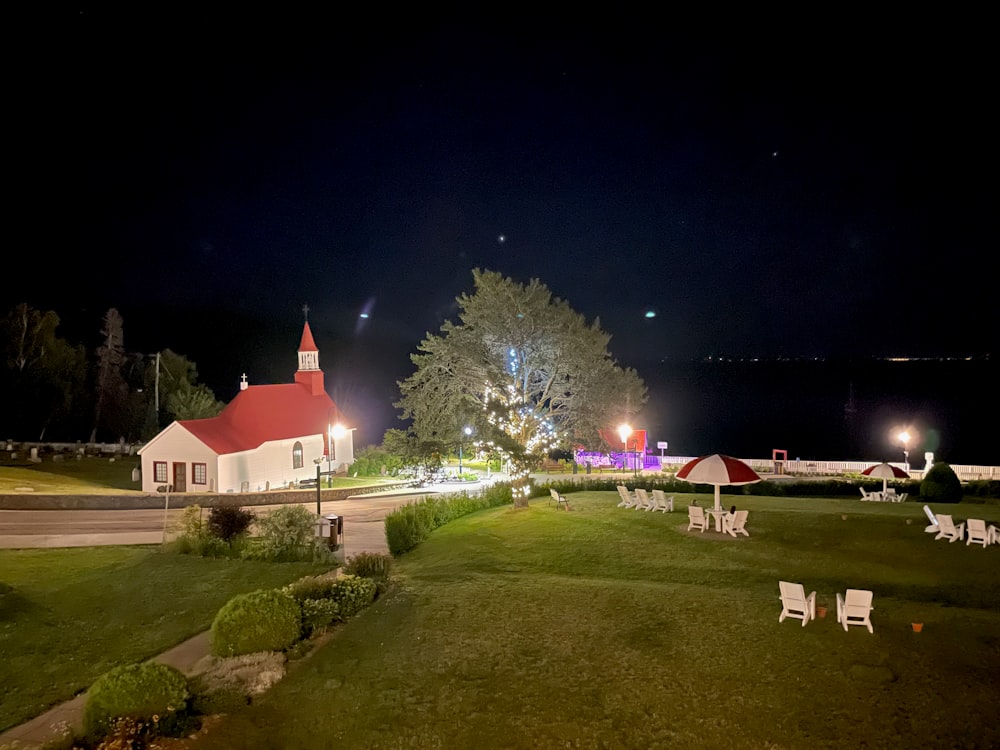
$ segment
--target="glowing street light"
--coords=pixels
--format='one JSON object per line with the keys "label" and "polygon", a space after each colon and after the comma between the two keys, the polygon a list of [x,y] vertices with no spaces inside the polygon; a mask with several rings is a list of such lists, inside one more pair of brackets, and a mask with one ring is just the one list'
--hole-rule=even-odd
{"label": "glowing street light", "polygon": [[464,439],[472,434],[472,428],[469,426],[467,426],[462,429],[463,436],[460,441],[459,464],[459,472],[460,478],[463,473],[463,455]]}
{"label": "glowing street light", "polygon": [[631,425],[624,423],[618,427],[617,431],[623,442],[623,449],[626,456],[628,452],[627,444],[627,440],[632,431]]}
{"label": "glowing street light", "polygon": [[909,473],[908,450],[908,443],[911,438],[910,434],[905,429],[898,434],[898,438],[903,446],[905,470]]}

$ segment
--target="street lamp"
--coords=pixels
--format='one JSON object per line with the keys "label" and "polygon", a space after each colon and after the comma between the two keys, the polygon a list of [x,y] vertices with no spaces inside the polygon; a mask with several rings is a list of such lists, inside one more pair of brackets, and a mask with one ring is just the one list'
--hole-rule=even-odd
{"label": "street lamp", "polygon": [[909,433],[905,430],[899,433],[898,438],[903,446],[905,470],[909,473],[908,450],[908,443],[911,437]]}
{"label": "street lamp", "polygon": [[335,441],[343,437],[347,431],[343,424],[338,423],[333,425],[328,425],[328,449],[327,453],[328,463],[328,474],[332,474],[332,461],[335,451]]}
{"label": "street lamp", "polygon": [[464,439],[472,434],[472,427],[467,426],[462,429],[463,436],[460,440],[459,465],[459,475],[461,479],[463,472],[463,455]]}
{"label": "street lamp", "polygon": [[623,442],[623,450],[626,455],[628,451],[627,446],[627,440],[628,436],[632,433],[632,428],[627,424],[624,423],[619,426],[617,431],[621,438]]}

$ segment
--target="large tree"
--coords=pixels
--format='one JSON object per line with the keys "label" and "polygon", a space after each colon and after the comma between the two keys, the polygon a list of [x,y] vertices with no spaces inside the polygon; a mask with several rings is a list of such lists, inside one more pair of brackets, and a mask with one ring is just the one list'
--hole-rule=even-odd
{"label": "large tree", "polygon": [[37,310],[22,302],[11,310],[0,323],[0,344],[3,350],[3,365],[0,369],[0,426],[7,431],[6,436],[42,440],[50,427],[66,430],[68,422],[83,400],[86,374],[86,355],[83,346],[73,346],[56,334],[60,319],[55,312]]}
{"label": "large tree", "polygon": [[91,444],[96,441],[98,430],[101,429],[110,435],[123,436],[127,428],[128,407],[127,402],[129,392],[123,371],[127,358],[124,347],[123,320],[117,309],[111,307],[104,316],[102,330],[103,342],[97,351],[97,366],[95,390],[95,404],[94,423],[90,439]]}
{"label": "large tree", "polygon": [[[474,293],[458,296],[459,322],[446,321],[439,335],[428,334],[411,358],[417,371],[399,384],[402,399],[394,405],[402,410],[402,419],[412,419],[411,431],[421,440],[440,440],[456,445],[466,424],[474,426],[477,442],[504,456],[512,464],[515,481],[522,482],[529,468],[554,449],[600,441],[599,430],[633,417],[646,400],[646,387],[634,370],[621,367],[608,351],[610,335],[601,330],[599,320],[589,323],[536,278],[523,285],[498,273],[476,269],[473,273]],[[516,503],[526,503],[526,492],[515,492]]]}

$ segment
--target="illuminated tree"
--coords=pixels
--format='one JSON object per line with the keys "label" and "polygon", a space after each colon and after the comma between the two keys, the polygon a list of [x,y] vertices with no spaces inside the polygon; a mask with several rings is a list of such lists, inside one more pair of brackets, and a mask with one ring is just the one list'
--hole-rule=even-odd
{"label": "illuminated tree", "polygon": [[515,503],[526,504],[526,471],[552,450],[599,439],[598,429],[631,418],[646,400],[646,387],[634,370],[620,367],[608,351],[609,335],[601,330],[598,319],[590,324],[536,278],[523,285],[492,271],[474,270],[475,293],[458,296],[459,322],[446,321],[438,335],[429,334],[411,357],[417,371],[399,385],[403,397],[394,405],[402,410],[402,419],[412,419],[412,432],[423,440],[438,440],[457,445],[464,424],[474,424],[476,447],[499,455],[509,462],[516,482]]}

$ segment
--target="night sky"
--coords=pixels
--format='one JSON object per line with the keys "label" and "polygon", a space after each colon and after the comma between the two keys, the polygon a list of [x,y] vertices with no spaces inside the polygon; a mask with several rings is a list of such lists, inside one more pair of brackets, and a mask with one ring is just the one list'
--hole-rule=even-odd
{"label": "night sky", "polygon": [[729,356],[985,355],[996,347],[996,305],[984,272],[992,252],[995,148],[993,60],[973,18],[964,26],[909,20],[907,29],[849,21],[789,31],[790,18],[768,34],[694,36],[650,18],[541,21],[527,18],[400,17],[385,9],[386,18],[251,17],[231,27],[217,19],[81,11],[64,19],[13,89],[23,106],[10,111],[29,163],[21,182],[24,220],[35,215],[19,249],[36,269],[4,289],[5,310],[21,301],[60,313],[63,336],[95,337],[108,306],[124,315],[126,349],[169,349],[188,354],[223,401],[235,395],[242,371],[255,383],[289,381],[306,303],[333,397],[347,410],[371,415],[363,442],[376,442],[393,418],[394,383],[412,372],[408,357],[422,337],[455,312],[454,297],[471,289],[471,268],[489,268],[523,281],[535,276],[612,335],[611,351],[655,387],[650,371],[663,361]]}

